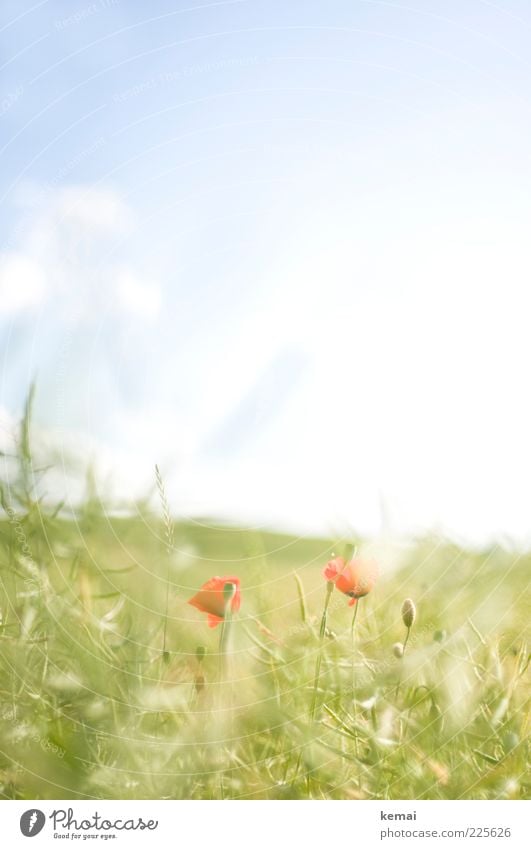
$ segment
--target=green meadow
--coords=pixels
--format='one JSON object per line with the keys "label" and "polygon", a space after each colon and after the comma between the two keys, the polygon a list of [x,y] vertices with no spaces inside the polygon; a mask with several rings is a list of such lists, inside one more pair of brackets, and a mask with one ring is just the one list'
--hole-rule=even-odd
{"label": "green meadow", "polygon": [[[349,539],[303,538],[261,529],[242,529],[206,520],[182,521],[163,514],[156,492],[118,514],[98,498],[89,480],[85,500],[73,512],[45,497],[48,468],[31,454],[29,410],[18,433],[16,452],[5,459],[0,532],[0,793],[3,799],[123,799],[514,799],[528,797],[529,682],[526,631],[531,620],[528,589],[531,555],[499,546],[470,551],[442,538],[429,537],[400,544]],[[347,596],[333,589],[325,622],[322,617],[327,587],[321,572],[333,553],[341,554],[353,545],[377,558],[381,575],[373,590],[358,602],[354,630]],[[241,582],[241,611],[223,625],[208,629],[205,615],[186,602],[207,579],[236,574]],[[417,612],[403,653],[407,631],[400,612],[405,598],[413,599]]]}

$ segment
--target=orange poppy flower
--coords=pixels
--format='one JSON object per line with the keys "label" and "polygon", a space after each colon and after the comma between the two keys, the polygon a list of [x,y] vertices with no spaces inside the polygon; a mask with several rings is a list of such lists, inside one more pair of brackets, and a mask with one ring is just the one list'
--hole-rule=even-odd
{"label": "orange poppy flower", "polygon": [[231,601],[231,608],[232,612],[238,611],[240,607],[240,580],[236,577],[220,577],[216,576],[208,580],[188,602],[202,612],[206,613],[208,618],[208,626],[212,628],[217,626],[224,618],[225,608],[226,602],[224,594],[224,589],[226,584],[235,584],[236,590]]}
{"label": "orange poppy flower", "polygon": [[343,557],[336,557],[328,562],[323,572],[324,577],[329,581],[333,582],[338,590],[350,597],[349,606],[355,605],[358,599],[368,594],[373,588],[378,576],[378,568],[376,562],[372,559],[355,558],[347,562]]}

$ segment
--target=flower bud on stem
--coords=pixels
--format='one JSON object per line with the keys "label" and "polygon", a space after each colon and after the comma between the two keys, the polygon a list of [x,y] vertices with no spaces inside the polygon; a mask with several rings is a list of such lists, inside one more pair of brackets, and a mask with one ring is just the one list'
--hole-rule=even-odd
{"label": "flower bud on stem", "polygon": [[[406,636],[401,648],[401,657],[403,660],[410,634],[410,632],[416,618],[416,608],[412,598],[406,598],[402,604],[401,613],[403,623],[407,630]],[[401,667],[396,689],[395,697],[398,696],[402,674],[402,667]]]}
{"label": "flower bud on stem", "polygon": [[414,603],[412,599],[406,598],[403,603],[401,611],[403,623],[408,630],[412,627],[416,617],[416,608]]}
{"label": "flower bud on stem", "polygon": [[224,605],[224,615],[221,627],[219,649],[220,666],[219,673],[219,679],[221,683],[224,680],[226,668],[226,658],[228,651],[231,621],[232,621],[232,601],[238,589],[234,583],[226,582],[223,589]]}
{"label": "flower bud on stem", "polygon": [[[227,660],[229,652],[229,640],[231,628],[232,616],[232,603],[238,589],[235,583],[228,581],[223,585],[224,612],[221,627],[219,649],[219,679],[218,683],[219,697],[219,710],[223,711],[222,690],[222,686],[227,678]],[[219,777],[220,787],[220,795],[222,799],[226,799],[226,793],[224,783],[224,779],[225,773],[223,765],[223,753],[220,748],[218,755],[220,759]],[[228,693],[229,705],[232,701],[232,689],[229,676],[229,695]],[[228,716],[232,728],[232,715],[230,710]],[[222,711],[220,715],[222,723],[224,720]]]}

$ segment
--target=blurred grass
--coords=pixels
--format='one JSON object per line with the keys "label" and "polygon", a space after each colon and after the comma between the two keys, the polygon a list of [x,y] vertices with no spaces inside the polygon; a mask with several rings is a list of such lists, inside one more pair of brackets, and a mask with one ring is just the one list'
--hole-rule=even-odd
{"label": "blurred grass", "polygon": [[[31,395],[14,454],[6,459],[9,475],[1,486],[0,559],[0,792],[1,798],[370,798],[375,799],[528,798],[529,686],[526,641],[529,624],[529,571],[531,556],[496,547],[471,552],[442,539],[426,538],[409,544],[368,546],[378,557],[383,575],[372,593],[360,602],[353,650],[347,598],[334,590],[329,610],[314,722],[310,716],[319,627],[325,592],[321,569],[333,550],[341,554],[345,540],[305,538],[196,521],[174,523],[173,544],[168,551],[167,525],[147,503],[131,505],[131,516],[111,516],[99,502],[91,485],[75,516],[66,516],[61,506],[44,508],[38,497],[47,470],[37,468],[30,447]],[[241,576],[242,610],[233,625],[229,671],[223,684],[218,683],[218,629],[207,629],[205,617],[185,602],[206,579],[221,574]],[[394,657],[392,646],[406,637],[399,610],[406,596],[413,598],[419,610],[403,660]],[[162,652],[168,596],[166,655]],[[364,550],[363,540],[350,540]]]}

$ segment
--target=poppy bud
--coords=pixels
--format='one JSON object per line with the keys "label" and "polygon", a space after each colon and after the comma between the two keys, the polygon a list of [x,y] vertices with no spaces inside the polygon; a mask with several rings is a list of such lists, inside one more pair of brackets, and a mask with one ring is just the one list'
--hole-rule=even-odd
{"label": "poppy bud", "polygon": [[226,605],[227,604],[232,601],[237,591],[237,587],[235,583],[229,582],[225,582],[223,589],[223,594]]}
{"label": "poppy bud", "polygon": [[404,653],[402,644],[397,642],[393,646],[393,653],[396,658],[402,658]]}
{"label": "poppy bud", "polygon": [[195,676],[194,682],[195,688],[197,693],[199,693],[204,689],[205,685],[205,676],[201,674],[199,674]]}
{"label": "poppy bud", "polygon": [[507,731],[503,738],[503,742],[506,753],[510,751],[517,747],[520,741],[518,735],[512,731]]}
{"label": "poppy bud", "polygon": [[430,723],[432,724],[435,731],[439,732],[442,730],[444,717],[439,706],[433,701],[428,714]]}
{"label": "poppy bud", "polygon": [[354,545],[352,544],[347,544],[344,549],[343,559],[347,562],[353,558],[355,554],[356,549]]}
{"label": "poppy bud", "polygon": [[416,617],[416,608],[414,603],[412,599],[408,598],[404,602],[401,609],[402,619],[405,626],[408,630],[412,627]]}
{"label": "poppy bud", "polygon": [[206,653],[206,647],[202,645],[198,645],[196,649],[196,658],[199,663],[201,663],[202,662],[204,658]]}

